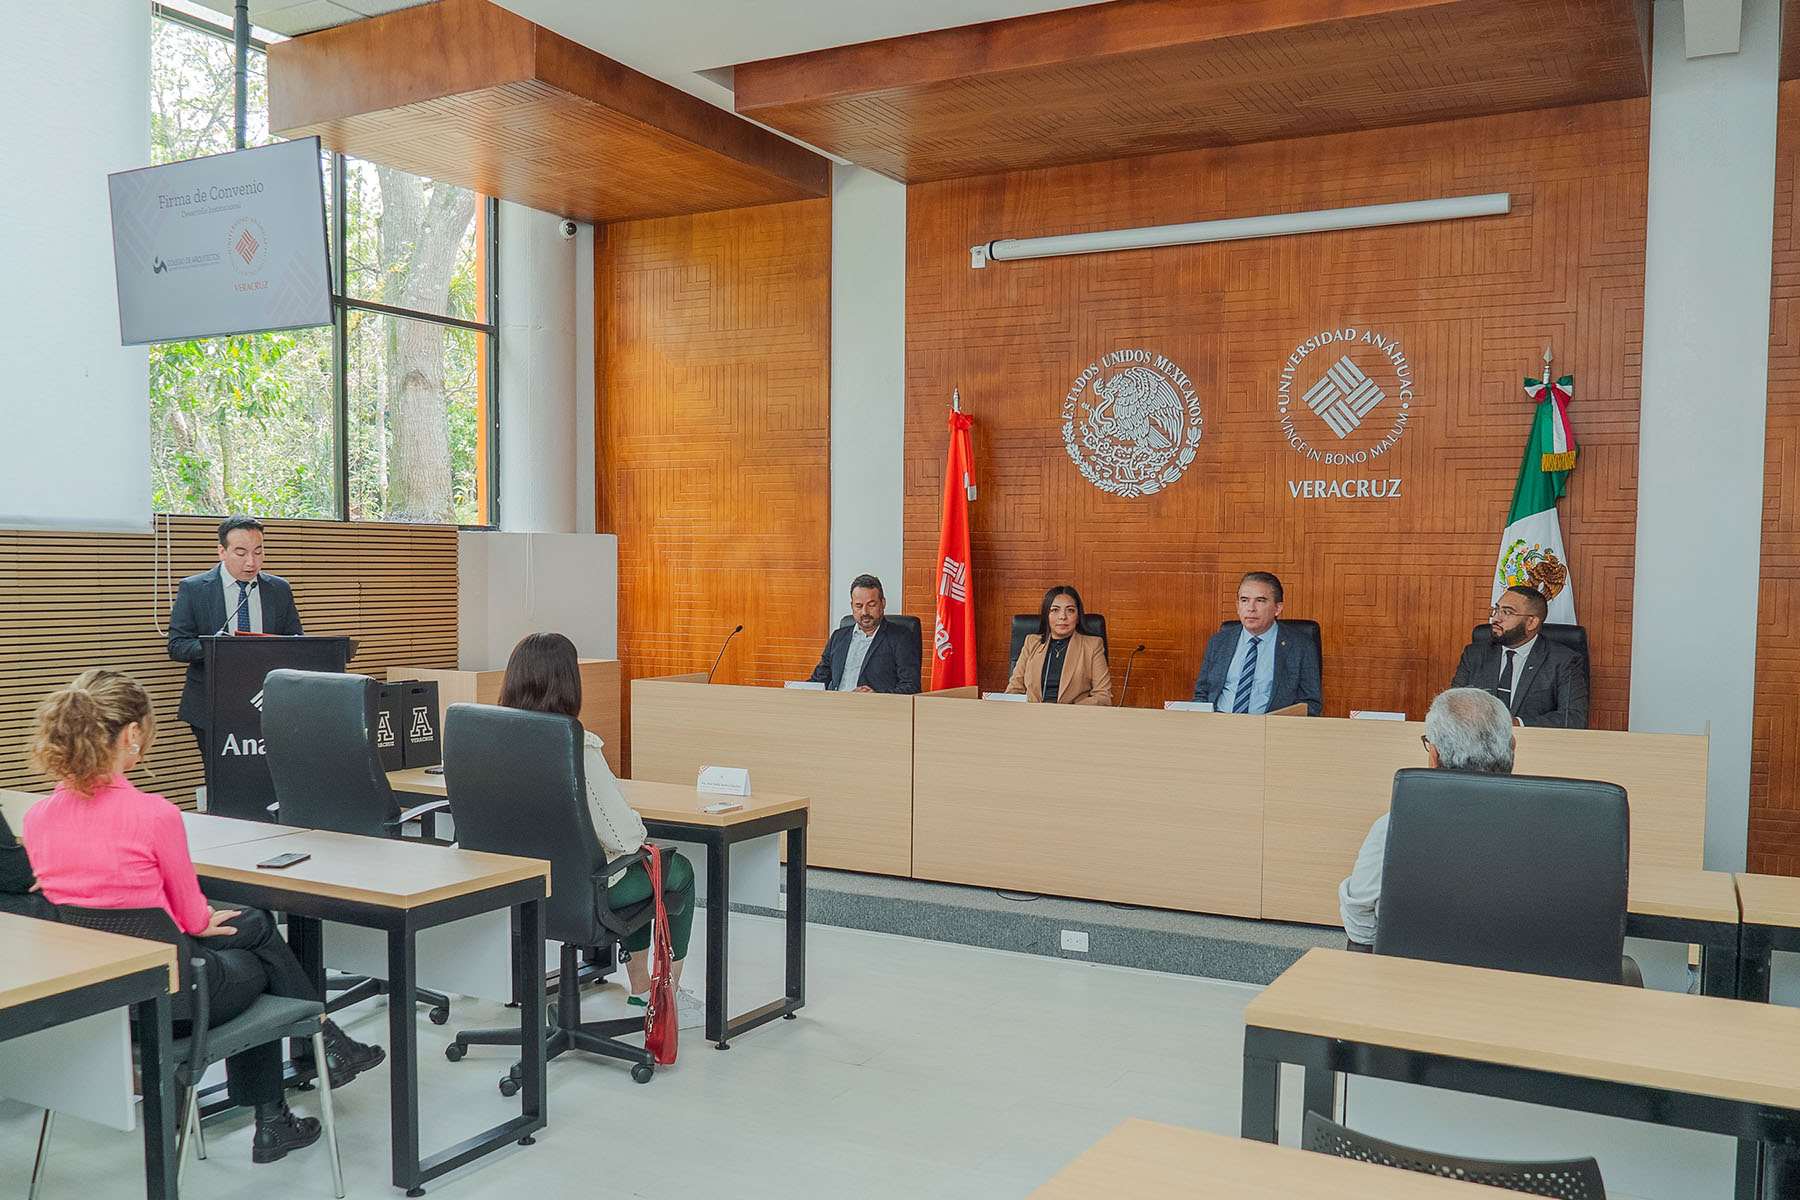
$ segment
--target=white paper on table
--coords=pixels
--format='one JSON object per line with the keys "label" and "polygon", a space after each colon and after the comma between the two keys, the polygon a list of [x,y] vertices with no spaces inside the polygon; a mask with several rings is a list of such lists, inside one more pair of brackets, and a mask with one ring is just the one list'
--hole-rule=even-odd
{"label": "white paper on table", "polygon": [[726,795],[747,796],[752,794],[748,770],[743,768],[719,767],[703,765],[698,774],[696,788],[701,792]]}
{"label": "white paper on table", "polygon": [[1350,718],[1357,719],[1396,721],[1404,721],[1408,718],[1404,712],[1399,712],[1376,710],[1351,710],[1349,714]]}
{"label": "white paper on table", "polygon": [[981,699],[991,701],[1016,702],[1026,702],[1028,698],[1023,694],[1000,692],[987,692],[982,694]]}
{"label": "white paper on table", "polygon": [[1203,701],[1165,701],[1163,708],[1170,711],[1207,712],[1215,711],[1212,703]]}
{"label": "white paper on table", "polygon": [[793,680],[784,681],[783,687],[787,689],[806,690],[826,690],[826,684],[821,682]]}

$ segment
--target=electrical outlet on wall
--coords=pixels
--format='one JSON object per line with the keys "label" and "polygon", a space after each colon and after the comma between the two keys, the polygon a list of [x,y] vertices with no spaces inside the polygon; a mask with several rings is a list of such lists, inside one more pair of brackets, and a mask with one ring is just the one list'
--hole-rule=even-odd
{"label": "electrical outlet on wall", "polygon": [[1061,949],[1068,952],[1087,953],[1089,949],[1089,936],[1086,931],[1066,930],[1061,930]]}

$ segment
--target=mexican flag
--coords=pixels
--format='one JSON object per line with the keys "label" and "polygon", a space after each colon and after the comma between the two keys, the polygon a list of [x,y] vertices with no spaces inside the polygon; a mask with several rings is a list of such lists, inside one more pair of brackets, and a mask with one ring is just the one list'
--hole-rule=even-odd
{"label": "mexican flag", "polygon": [[1507,526],[1503,532],[1493,587],[1493,603],[1510,586],[1531,585],[1544,594],[1549,602],[1548,622],[1576,624],[1574,597],[1556,505],[1565,492],[1567,475],[1575,463],[1578,448],[1566,411],[1572,396],[1572,377],[1564,375],[1552,383],[1532,378],[1524,379],[1525,392],[1538,403],[1523,459]]}

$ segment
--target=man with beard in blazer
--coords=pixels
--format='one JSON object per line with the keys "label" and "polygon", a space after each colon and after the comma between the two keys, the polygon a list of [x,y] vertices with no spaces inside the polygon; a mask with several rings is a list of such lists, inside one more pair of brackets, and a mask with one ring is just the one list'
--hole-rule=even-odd
{"label": "man with beard in blazer", "polygon": [[1241,579],[1237,600],[1239,626],[1227,628],[1209,638],[1193,697],[1194,702],[1210,702],[1218,712],[1266,713],[1304,702],[1308,716],[1320,716],[1322,705],[1320,649],[1311,638],[1282,630],[1277,619],[1283,607],[1284,590],[1278,577],[1266,571],[1251,571]]}
{"label": "man with beard in blazer", "polygon": [[1549,610],[1546,598],[1532,586],[1509,587],[1491,608],[1489,626],[1494,638],[1487,644],[1472,643],[1464,650],[1451,686],[1479,688],[1493,693],[1505,704],[1519,725],[1586,729],[1589,723],[1589,692],[1584,661],[1579,653],[1538,634]]}
{"label": "man with beard in blazer", "polygon": [[302,635],[303,630],[288,581],[263,571],[263,525],[253,517],[233,514],[222,521],[218,529],[219,563],[207,571],[182,580],[170,620],[168,652],[171,659],[189,663],[177,716],[193,728],[205,761],[206,729],[210,722],[207,701],[203,637],[224,633]]}
{"label": "man with beard in blazer", "polygon": [[885,620],[885,598],[880,580],[865,573],[853,579],[850,592],[852,625],[835,630],[809,680],[826,684],[829,690],[908,694],[917,694],[920,689],[921,643],[918,635],[902,624]]}

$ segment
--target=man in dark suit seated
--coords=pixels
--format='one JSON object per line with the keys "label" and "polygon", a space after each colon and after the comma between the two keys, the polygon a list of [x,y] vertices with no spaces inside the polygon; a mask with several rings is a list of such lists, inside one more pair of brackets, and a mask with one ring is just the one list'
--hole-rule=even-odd
{"label": "man in dark suit seated", "polygon": [[1588,728],[1589,700],[1585,663],[1577,652],[1537,634],[1549,611],[1545,597],[1532,586],[1509,588],[1491,608],[1489,626],[1494,638],[1488,645],[1472,643],[1464,650],[1451,685],[1455,688],[1474,687],[1492,692],[1505,704],[1519,725]]}
{"label": "man in dark suit seated", "polygon": [[218,533],[219,563],[207,571],[182,580],[170,620],[168,652],[171,659],[189,663],[177,716],[193,728],[205,759],[207,719],[203,637],[226,633],[243,633],[296,636],[304,634],[288,581],[263,570],[263,526],[250,516],[232,515],[221,522]]}
{"label": "man in dark suit seated", "polygon": [[1279,625],[1284,593],[1280,580],[1272,573],[1252,570],[1243,577],[1238,590],[1237,605],[1240,626],[1219,631],[1208,641],[1192,700],[1211,703],[1217,711],[1261,714],[1305,702],[1308,716],[1319,716],[1322,708],[1320,650],[1312,639],[1284,632]]}
{"label": "man in dark suit seated", "polygon": [[853,579],[850,594],[853,625],[835,630],[809,680],[827,684],[829,690],[913,694],[920,691],[921,644],[918,634],[902,624],[885,620],[885,598],[880,580],[865,573]]}

